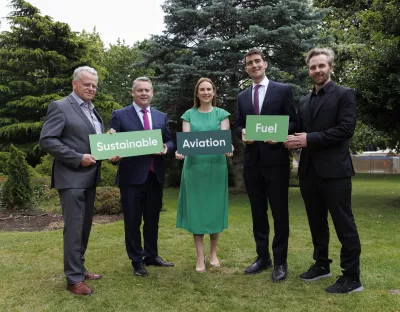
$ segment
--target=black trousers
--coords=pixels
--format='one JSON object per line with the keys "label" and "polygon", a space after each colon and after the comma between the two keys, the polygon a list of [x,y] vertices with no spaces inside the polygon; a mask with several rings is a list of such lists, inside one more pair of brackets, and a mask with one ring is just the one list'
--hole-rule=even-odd
{"label": "black trousers", "polygon": [[318,176],[312,164],[310,164],[306,175],[300,178],[300,189],[306,208],[314,249],[313,258],[318,264],[328,266],[332,261],[328,256],[329,233],[328,220],[328,211],[330,212],[336,232],[338,238],[342,245],[340,256],[340,262],[344,275],[359,275],[360,271],[360,260],[361,246],[351,207],[351,198],[352,186],[351,177],[329,179]]}
{"label": "black trousers", "polygon": [[87,189],[66,189],[58,190],[64,221],[63,241],[64,245],[64,271],[68,284],[75,284],[85,280],[85,274],[87,271],[84,265],[85,261],[84,255],[87,249],[92,223],[93,211],[96,192],[96,188],[91,188]]}
{"label": "black trousers", "polygon": [[259,257],[266,259],[270,258],[269,245],[269,235],[270,229],[267,211],[269,203],[274,221],[274,237],[272,243],[272,248],[275,265],[280,265],[287,262],[289,227],[288,198],[289,174],[289,167],[261,167],[256,166],[252,167],[244,167],[244,179],[251,206],[253,225],[253,233],[256,245],[256,251]]}
{"label": "black trousers", "polygon": [[[133,264],[141,262],[143,257],[155,258],[158,254],[158,228],[160,213],[162,205],[163,185],[159,183],[154,172],[149,172],[148,178],[145,183],[136,185],[120,186],[121,203],[124,215],[125,239],[127,253]],[[140,228],[143,219],[143,230],[144,250],[142,247],[141,233]]]}

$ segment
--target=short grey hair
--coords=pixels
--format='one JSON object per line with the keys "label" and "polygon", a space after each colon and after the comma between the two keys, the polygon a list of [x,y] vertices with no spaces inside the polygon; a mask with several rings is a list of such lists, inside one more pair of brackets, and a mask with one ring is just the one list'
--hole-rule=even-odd
{"label": "short grey hair", "polygon": [[73,75],[73,80],[76,81],[79,79],[82,72],[87,72],[93,75],[98,79],[98,75],[96,70],[94,68],[87,66],[82,66],[75,69]]}
{"label": "short grey hair", "polygon": [[335,55],[335,54],[333,50],[328,48],[313,48],[308,52],[305,60],[308,68],[309,66],[309,64],[312,57],[320,55],[326,55],[328,59],[328,64],[332,67]]}
{"label": "short grey hair", "polygon": [[144,77],[139,77],[134,80],[132,85],[132,89],[135,89],[136,85],[138,81],[142,81],[150,83],[152,90],[153,88],[153,86],[151,81],[148,77],[142,76]]}

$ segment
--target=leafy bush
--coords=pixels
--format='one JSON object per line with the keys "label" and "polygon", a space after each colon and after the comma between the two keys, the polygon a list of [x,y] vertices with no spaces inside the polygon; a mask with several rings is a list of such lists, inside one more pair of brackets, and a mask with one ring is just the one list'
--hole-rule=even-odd
{"label": "leafy bush", "polygon": [[168,187],[178,187],[180,184],[183,165],[183,161],[175,159],[175,155],[168,155],[166,159],[165,166],[165,185]]}
{"label": "leafy bush", "polygon": [[23,209],[31,207],[33,197],[33,193],[31,183],[31,178],[30,167],[25,159],[25,154],[11,144],[10,149],[10,156],[7,164],[8,180],[4,183],[2,191],[2,204],[9,209]]}
{"label": "leafy bush", "polygon": [[35,168],[36,172],[43,175],[51,176],[52,172],[53,159],[55,159],[49,154],[48,154],[41,157],[40,162]]}
{"label": "leafy bush", "polygon": [[96,193],[96,197],[94,210],[94,214],[106,214],[108,215],[113,214],[117,214],[121,212],[120,195],[119,188],[115,187],[98,187]]}
{"label": "leafy bush", "polygon": [[101,167],[101,177],[100,181],[99,186],[115,186],[115,180],[117,172],[118,167],[117,166],[106,161],[103,161]]}
{"label": "leafy bush", "polygon": [[5,174],[7,174],[7,162],[10,156],[10,153],[8,152],[0,152],[0,173]]}

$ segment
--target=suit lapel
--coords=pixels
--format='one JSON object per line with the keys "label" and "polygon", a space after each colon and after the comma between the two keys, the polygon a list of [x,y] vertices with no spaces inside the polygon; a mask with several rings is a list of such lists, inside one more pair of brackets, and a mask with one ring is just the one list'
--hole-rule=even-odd
{"label": "suit lapel", "polygon": [[96,134],[96,131],[94,127],[91,122],[90,122],[80,106],[73,97],[74,96],[70,95],[68,97],[69,102],[71,103],[73,108],[78,115],[82,118],[85,123],[89,128],[91,133]]}
{"label": "suit lapel", "polygon": [[155,126],[157,122],[157,114],[156,110],[151,107],[150,108],[151,113],[152,125],[152,129],[155,129]]}
{"label": "suit lapel", "polygon": [[331,96],[333,92],[334,86],[332,85],[327,92],[326,96],[324,96],[322,101],[319,101],[318,105],[315,108],[314,113],[312,119],[313,120],[317,114],[319,110],[325,101]]}
{"label": "suit lapel", "polygon": [[104,133],[104,126],[103,121],[101,117],[97,112],[95,109],[93,111],[96,117],[100,123],[101,125],[101,132]]}
{"label": "suit lapel", "polygon": [[303,117],[304,123],[305,125],[309,126],[311,125],[312,117],[311,119],[310,106],[311,94],[308,94],[305,99],[303,103],[303,107],[300,107],[301,113]]}
{"label": "suit lapel", "polygon": [[275,88],[275,85],[273,81],[269,80],[268,86],[266,91],[262,106],[261,110],[260,115],[266,115],[266,111],[269,104],[272,103],[272,97],[274,93],[273,89]]}
{"label": "suit lapel", "polygon": [[130,105],[127,111],[127,113],[129,117],[134,123],[134,124],[139,125],[139,126],[143,131],[144,129],[143,125],[133,105]]}

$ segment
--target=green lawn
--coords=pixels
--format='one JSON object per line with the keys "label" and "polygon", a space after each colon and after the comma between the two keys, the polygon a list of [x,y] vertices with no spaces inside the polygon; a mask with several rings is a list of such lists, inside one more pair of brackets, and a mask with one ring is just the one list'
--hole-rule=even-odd
{"label": "green lawn", "polygon": [[[255,259],[255,250],[252,235],[249,203],[245,195],[230,195],[229,229],[221,235],[219,254],[222,265],[220,269],[201,274],[195,272],[195,253],[191,235],[183,230],[175,228],[178,189],[166,189],[164,199],[167,211],[161,214],[159,248],[162,257],[175,263],[175,268],[149,268],[149,278],[133,277],[130,262],[125,253],[123,222],[95,226],[92,231],[87,257],[87,266],[90,271],[104,274],[101,280],[88,282],[95,292],[91,297],[75,296],[65,290],[66,284],[62,269],[62,230],[27,233],[0,232],[0,311],[218,311],[400,311],[400,295],[389,294],[389,290],[400,289],[400,176],[378,176],[358,175],[354,180],[354,212],[362,243],[361,271],[365,292],[342,295],[326,294],[323,289],[335,281],[335,277],[311,283],[302,282],[298,277],[312,262],[312,246],[305,212],[298,187],[290,189],[290,211],[291,233],[289,245],[289,275],[286,281],[276,284],[270,280],[271,269],[256,276],[245,276],[242,271]],[[339,243],[331,226],[331,255],[334,260],[331,269],[334,276],[340,275],[339,258]]]}

